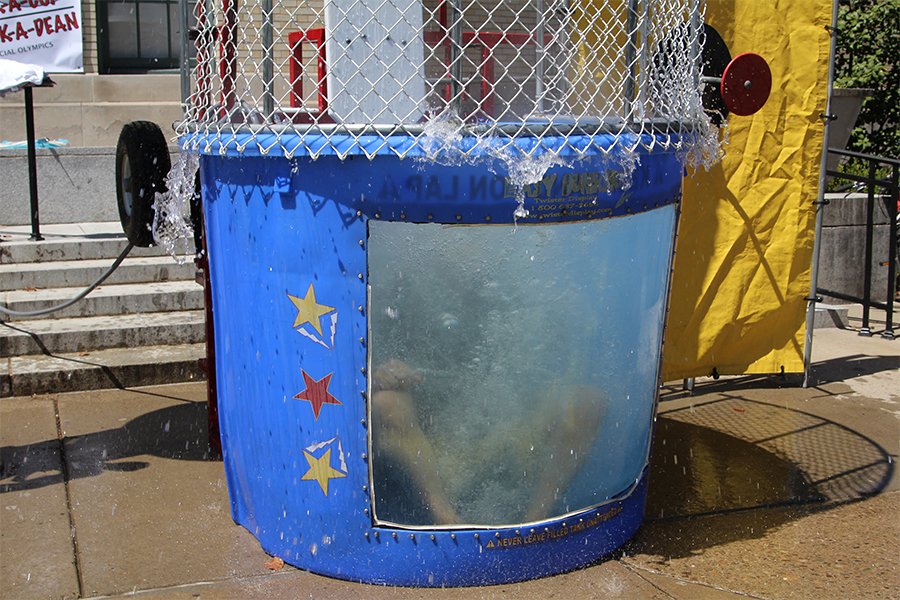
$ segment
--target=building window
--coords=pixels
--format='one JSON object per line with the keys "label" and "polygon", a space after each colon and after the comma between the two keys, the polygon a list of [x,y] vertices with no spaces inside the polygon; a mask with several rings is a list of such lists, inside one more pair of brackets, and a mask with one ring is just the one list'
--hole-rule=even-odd
{"label": "building window", "polygon": [[[180,63],[181,33],[178,0],[97,0],[99,69],[101,73],[116,73],[141,72],[149,70],[178,68]],[[194,2],[190,2],[188,27],[195,27],[195,20],[193,12]]]}

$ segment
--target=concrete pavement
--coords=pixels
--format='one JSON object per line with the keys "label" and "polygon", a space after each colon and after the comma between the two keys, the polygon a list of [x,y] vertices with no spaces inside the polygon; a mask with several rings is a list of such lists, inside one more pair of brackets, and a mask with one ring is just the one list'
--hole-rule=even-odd
{"label": "concrete pavement", "polygon": [[158,599],[229,598],[607,598],[720,600],[742,598],[875,599],[900,597],[900,490],[895,464],[900,448],[900,342],[858,336],[854,330],[824,329],[815,332],[813,386],[803,389],[797,376],[755,376],[697,380],[693,396],[682,391],[680,382],[664,388],[660,408],[645,525],[626,546],[586,568],[555,577],[518,584],[466,589],[406,589],[340,582],[287,566],[277,572],[266,569],[267,556],[250,533],[232,522],[222,463],[207,457],[205,382],[0,399],[0,443],[3,463],[0,484],[0,598],[140,597]]}

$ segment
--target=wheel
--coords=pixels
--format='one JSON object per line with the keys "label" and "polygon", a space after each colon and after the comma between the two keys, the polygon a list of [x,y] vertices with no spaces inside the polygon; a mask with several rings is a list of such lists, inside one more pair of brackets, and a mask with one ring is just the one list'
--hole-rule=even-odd
{"label": "wheel", "polygon": [[119,137],[116,154],[116,185],[118,209],[123,231],[130,242],[139,247],[149,247],[154,243],[152,229],[154,215],[153,206],[156,192],[166,192],[165,178],[171,166],[167,142],[160,128],[154,123],[146,121],[135,121],[124,125]]}

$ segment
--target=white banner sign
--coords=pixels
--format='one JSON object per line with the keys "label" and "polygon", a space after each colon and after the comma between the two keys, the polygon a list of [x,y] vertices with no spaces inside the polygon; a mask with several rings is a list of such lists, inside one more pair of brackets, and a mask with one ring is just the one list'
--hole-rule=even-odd
{"label": "white banner sign", "polygon": [[0,58],[38,65],[50,73],[64,73],[83,72],[83,58],[81,8],[80,0],[0,0]]}

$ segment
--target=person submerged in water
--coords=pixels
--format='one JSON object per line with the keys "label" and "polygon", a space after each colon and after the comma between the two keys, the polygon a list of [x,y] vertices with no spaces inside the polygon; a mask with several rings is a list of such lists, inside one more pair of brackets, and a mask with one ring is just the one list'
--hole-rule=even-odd
{"label": "person submerged in water", "polygon": [[465,508],[456,498],[460,477],[473,477],[480,463],[495,461],[497,456],[515,454],[531,468],[530,495],[524,508],[524,522],[533,522],[551,517],[559,495],[565,491],[585,462],[602,424],[608,405],[607,395],[593,386],[583,385],[554,386],[539,396],[538,405],[531,412],[519,411],[509,419],[528,419],[514,426],[527,428],[534,436],[509,436],[510,428],[500,428],[497,432],[467,446],[475,458],[467,462],[473,469],[447,468],[465,459],[456,455],[442,461],[441,441],[431,439],[425,432],[417,414],[413,388],[422,382],[422,375],[401,360],[391,359],[373,372],[371,407],[373,453],[377,459],[387,459],[393,468],[398,467],[411,479],[426,508],[430,521],[436,525],[471,524],[458,513]]}

